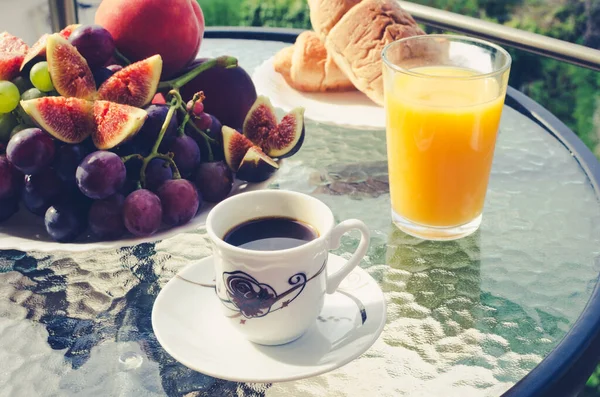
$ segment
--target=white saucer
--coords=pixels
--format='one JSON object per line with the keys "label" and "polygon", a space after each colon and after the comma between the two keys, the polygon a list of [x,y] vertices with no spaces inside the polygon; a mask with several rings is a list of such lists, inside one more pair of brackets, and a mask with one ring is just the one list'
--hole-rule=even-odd
{"label": "white saucer", "polygon": [[[344,280],[335,294],[326,295],[324,307],[315,325],[300,338],[288,344],[279,346],[261,346],[248,341],[229,324],[222,312],[214,290],[214,271],[211,256],[195,264],[186,267],[161,290],[153,306],[152,323],[156,337],[165,350],[178,361],[189,368],[216,378],[239,382],[266,383],[295,380],[321,374],[345,365],[366,351],[376,341],[383,329],[386,319],[386,306],[382,291],[373,278],[362,269],[357,268]],[[330,253],[327,271],[334,272],[346,262],[343,258]]]}
{"label": "white saucer", "polygon": [[305,108],[305,117],[314,121],[342,126],[350,128],[365,129],[385,129],[385,109],[377,105],[364,94],[358,91],[335,93],[307,93],[298,91],[288,85],[284,78],[274,70],[272,57],[257,68],[252,77],[258,93],[269,97],[273,105],[287,112],[296,107],[301,106]]}

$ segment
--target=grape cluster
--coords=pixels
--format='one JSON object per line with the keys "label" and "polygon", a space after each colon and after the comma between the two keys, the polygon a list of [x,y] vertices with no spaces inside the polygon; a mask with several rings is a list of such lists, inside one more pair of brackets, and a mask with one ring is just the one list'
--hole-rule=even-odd
{"label": "grape cluster", "polygon": [[[155,233],[162,227],[171,227],[189,222],[196,214],[204,202],[219,202],[230,194],[233,184],[233,175],[224,162],[220,122],[214,117],[204,112],[203,96],[200,92],[186,105],[176,91],[165,96],[171,101],[166,104],[153,104],[145,107],[148,117],[144,125],[135,137],[110,151],[97,150],[90,138],[79,144],[69,144],[58,141],[37,125],[21,107],[20,101],[59,95],[54,88],[47,61],[41,60],[12,81],[0,81],[0,222],[7,220],[19,211],[19,204],[32,213],[43,218],[48,235],[57,242],[71,242],[89,230],[99,240],[119,239],[128,232],[136,236],[147,236]],[[92,68],[95,81],[98,86],[123,67],[116,62],[114,42],[106,30],[98,26],[82,26],[74,31],[69,39]]]}

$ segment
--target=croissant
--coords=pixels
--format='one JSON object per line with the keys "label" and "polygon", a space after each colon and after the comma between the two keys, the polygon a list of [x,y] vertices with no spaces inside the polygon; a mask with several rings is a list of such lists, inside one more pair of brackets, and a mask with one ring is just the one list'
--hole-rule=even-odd
{"label": "croissant", "polygon": [[347,91],[355,89],[354,85],[343,73],[328,53],[318,35],[312,31],[305,31],[299,35],[294,45],[283,49],[277,53],[274,59],[274,65],[275,71],[281,74],[289,85],[300,91],[307,92],[322,92]]}

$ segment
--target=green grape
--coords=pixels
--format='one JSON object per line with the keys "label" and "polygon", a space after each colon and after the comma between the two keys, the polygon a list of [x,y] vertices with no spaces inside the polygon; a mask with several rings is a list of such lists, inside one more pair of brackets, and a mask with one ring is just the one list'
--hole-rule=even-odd
{"label": "green grape", "polygon": [[10,138],[11,133],[13,129],[17,124],[17,121],[15,117],[12,113],[6,113],[4,114],[0,114],[0,142],[7,142]]}
{"label": "green grape", "polygon": [[54,89],[48,69],[48,62],[39,62],[32,67],[30,74],[30,79],[32,84],[38,89],[43,92],[50,92]]}
{"label": "green grape", "polygon": [[12,83],[8,81],[0,81],[0,113],[8,113],[15,109],[19,105],[20,95],[18,88]]}
{"label": "green grape", "polygon": [[[40,98],[47,95],[36,88],[31,88],[23,93],[21,97],[23,101]],[[34,123],[30,116],[23,110],[22,106],[19,105],[17,109],[17,114],[21,122],[21,123],[32,126],[34,125]]]}
{"label": "green grape", "polygon": [[32,86],[31,82],[27,79],[26,79],[21,76],[19,76],[12,80],[12,83],[16,85],[19,90],[20,93],[22,94],[29,89],[33,87]]}

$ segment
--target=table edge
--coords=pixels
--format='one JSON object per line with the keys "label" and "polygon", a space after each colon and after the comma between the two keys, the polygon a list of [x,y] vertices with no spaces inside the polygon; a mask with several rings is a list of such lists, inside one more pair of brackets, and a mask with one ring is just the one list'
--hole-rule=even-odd
{"label": "table edge", "polygon": [[[595,368],[600,354],[600,315],[600,287],[597,283],[586,306],[572,328],[552,351],[528,374],[505,393],[502,397],[543,397],[576,395]],[[548,110],[527,96],[512,87],[508,87],[506,104],[538,124],[562,144],[573,156],[589,179],[597,197],[600,201],[600,164],[592,152],[574,132]],[[237,39],[275,41],[294,43],[298,35],[305,30],[299,29],[252,27],[218,27],[206,27],[204,38],[211,39]]]}

